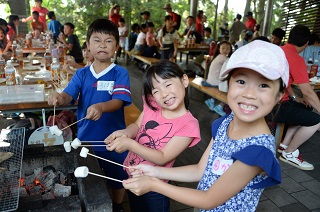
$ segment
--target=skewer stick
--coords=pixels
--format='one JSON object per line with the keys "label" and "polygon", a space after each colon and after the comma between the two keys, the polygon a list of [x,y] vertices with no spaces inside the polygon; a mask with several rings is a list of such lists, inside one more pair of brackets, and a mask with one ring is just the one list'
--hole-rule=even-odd
{"label": "skewer stick", "polygon": [[67,126],[60,130],[62,130],[62,131],[71,126],[85,119],[85,117]]}
{"label": "skewer stick", "polygon": [[127,166],[125,166],[121,164],[117,163],[113,161],[108,160],[104,158],[100,157],[90,153],[86,153],[89,155],[95,157],[99,159],[104,160],[108,162],[113,163],[113,164],[121,166],[125,168],[130,168]]}
{"label": "skewer stick", "polygon": [[88,172],[89,174],[104,178],[115,181],[122,183],[122,181],[120,180],[105,176],[90,172]]}
{"label": "skewer stick", "polygon": [[87,144],[89,145],[81,145],[83,144],[79,145],[82,147],[86,147],[97,146],[106,146],[106,144],[104,145],[98,145],[92,144],[94,145]]}

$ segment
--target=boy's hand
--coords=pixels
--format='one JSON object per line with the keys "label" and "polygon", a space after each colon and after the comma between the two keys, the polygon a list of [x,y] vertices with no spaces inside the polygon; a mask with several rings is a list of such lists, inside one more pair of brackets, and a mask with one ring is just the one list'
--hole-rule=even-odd
{"label": "boy's hand", "polygon": [[156,175],[156,167],[151,165],[144,164],[140,164],[136,166],[134,166],[129,168],[130,173],[132,177],[137,177],[145,175],[147,176],[156,177],[157,173]]}
{"label": "boy's hand", "polygon": [[122,153],[128,150],[130,150],[131,144],[136,141],[133,141],[132,139],[125,137],[121,137],[116,139],[107,145],[106,148],[109,151],[116,151],[118,153]]}
{"label": "boy's hand", "polygon": [[93,105],[92,105],[87,109],[86,118],[87,119],[93,120],[96,121],[102,116],[102,109],[100,105],[99,104],[95,104]]}
{"label": "boy's hand", "polygon": [[49,94],[48,103],[50,105],[61,106],[65,104],[65,100],[64,99],[59,93],[55,92],[53,92],[50,96]]}

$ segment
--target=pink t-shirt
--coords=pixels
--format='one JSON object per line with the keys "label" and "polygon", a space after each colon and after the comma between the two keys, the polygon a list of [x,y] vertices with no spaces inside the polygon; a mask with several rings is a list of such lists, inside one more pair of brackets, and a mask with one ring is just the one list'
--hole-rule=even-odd
{"label": "pink t-shirt", "polygon": [[222,66],[227,59],[228,57],[222,54],[219,54],[211,63],[209,70],[208,77],[206,81],[208,83],[214,86],[218,86],[220,81],[219,78],[220,73]]}
{"label": "pink t-shirt", "polygon": [[147,44],[149,47],[154,46],[156,45],[155,38],[156,40],[155,35],[154,33],[147,32],[146,36],[146,40]]}
{"label": "pink t-shirt", "polygon": [[43,7],[40,8],[36,7],[32,7],[32,12],[35,11],[39,12],[39,20],[44,26],[46,31],[47,27],[46,20],[46,16],[49,11],[47,8]]}
{"label": "pink t-shirt", "polygon": [[[143,107],[144,114],[141,125],[141,127],[137,135],[135,140],[140,144],[148,147],[154,149],[159,150],[163,149],[165,145],[169,142],[171,138],[175,136],[186,137],[192,137],[193,141],[188,145],[191,147],[197,144],[200,140],[200,132],[198,120],[194,118],[192,114],[188,111],[187,113],[180,117],[173,119],[168,119],[162,116],[162,111],[156,103],[154,100],[152,104],[159,110],[154,111],[148,107],[144,101],[144,109]],[[123,164],[127,166],[132,166],[140,164],[148,164],[152,165],[157,166],[157,165],[147,161],[138,155],[130,151],[129,152]],[[172,167],[175,160],[173,160],[164,165],[164,167]],[[128,173],[129,177],[130,175],[129,171]]]}

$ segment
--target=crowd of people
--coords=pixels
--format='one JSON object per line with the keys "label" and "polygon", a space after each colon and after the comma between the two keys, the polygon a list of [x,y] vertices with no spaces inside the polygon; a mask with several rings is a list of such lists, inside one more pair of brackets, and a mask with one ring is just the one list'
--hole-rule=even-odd
{"label": "crowd of people", "polygon": [[[218,113],[221,117],[213,122],[211,140],[201,159],[197,164],[173,168],[175,158],[187,148],[195,145],[201,141],[199,122],[188,109],[188,92],[189,78],[179,65],[175,63],[179,38],[194,36],[195,42],[210,45],[213,41],[210,28],[204,25],[205,16],[202,10],[198,11],[196,17],[190,16],[186,17],[186,27],[181,35],[179,31],[181,16],[174,12],[170,4],[166,4],[163,8],[167,13],[161,27],[157,28],[150,20],[150,11],[142,11],[143,24],[133,23],[130,33],[126,26],[119,5],[112,6],[109,12],[109,20],[105,18],[97,19],[88,26],[86,41],[81,47],[78,37],[74,34],[75,26],[68,22],[62,25],[57,19],[54,12],[42,7],[42,0],[35,0],[36,6],[32,8],[32,16],[21,20],[25,22],[32,21],[30,27],[33,33],[51,30],[55,41],[63,44],[75,61],[68,61],[65,69],[74,75],[62,93],[52,93],[47,101],[49,105],[62,106],[73,104],[78,100],[77,111],[78,120],[86,118],[77,124],[77,136],[80,140],[91,141],[105,141],[106,147],[97,146],[93,147],[95,155],[130,167],[125,169],[114,164],[98,160],[106,176],[123,181],[122,183],[108,180],[111,191],[114,212],[123,211],[122,203],[127,189],[131,211],[163,211],[170,212],[170,198],[204,211],[253,211],[257,206],[261,195],[265,187],[281,183],[280,165],[276,157],[276,150],[280,153],[279,160],[303,170],[313,170],[314,166],[300,158],[299,149],[320,127],[320,100],[310,85],[305,60],[299,54],[308,48],[312,35],[307,26],[297,25],[292,28],[285,45],[283,41],[286,32],[280,28],[275,28],[269,38],[260,35],[260,28],[250,11],[245,15],[247,19],[245,24],[241,22],[242,16],[237,14],[230,28],[225,23],[221,30],[222,40],[217,43],[206,81],[201,82],[203,86],[219,87],[224,83],[226,87],[228,105],[221,103],[215,104],[213,99],[206,100],[209,109]],[[115,55],[121,58],[127,47],[132,53],[162,59],[146,71],[143,80],[143,111],[135,122],[126,127],[124,116],[124,107],[132,103],[128,70],[113,61]],[[20,20],[17,15],[10,15],[8,22],[0,18],[0,53],[4,54],[10,50],[13,40],[17,38],[16,28]],[[275,142],[265,118],[269,113],[273,113],[273,121],[286,124],[288,128],[281,144],[275,149]],[[178,187],[167,183],[171,180],[186,182],[199,182],[197,189]],[[293,82],[301,90],[301,97],[297,95],[292,86]],[[319,37],[315,37],[313,44],[319,43]],[[71,71],[70,66],[78,68],[77,72]],[[223,111],[227,106],[232,112]]]}

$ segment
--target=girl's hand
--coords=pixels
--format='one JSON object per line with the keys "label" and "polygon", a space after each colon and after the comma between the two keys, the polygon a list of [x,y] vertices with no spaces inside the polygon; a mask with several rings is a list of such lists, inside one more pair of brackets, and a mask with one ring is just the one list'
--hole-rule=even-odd
{"label": "girl's hand", "polygon": [[121,137],[116,139],[107,145],[106,148],[109,151],[116,151],[118,153],[122,153],[130,149],[132,142],[136,142],[131,139],[126,137]]}
{"label": "girl's hand", "polygon": [[144,164],[139,164],[139,165],[132,167],[129,168],[130,173],[132,177],[137,177],[145,175],[147,176],[156,177],[156,171],[157,171],[155,166]]}
{"label": "girl's hand", "polygon": [[67,63],[68,65],[73,67],[77,66],[77,62],[76,64],[75,60],[71,59],[69,59],[66,61],[66,65]]}
{"label": "girl's hand", "polygon": [[106,144],[110,144],[112,142],[116,139],[120,137],[127,137],[127,133],[126,135],[125,130],[118,130],[116,131],[115,131],[107,137],[104,141]]}
{"label": "girl's hand", "polygon": [[152,189],[152,185],[156,179],[157,181],[158,179],[147,176],[140,176],[142,177],[130,178],[128,179],[123,181],[123,187],[126,189],[128,189],[136,195],[139,196],[151,191]]}
{"label": "girl's hand", "polygon": [[100,105],[99,104],[95,104],[93,105],[92,105],[87,109],[86,118],[87,119],[93,120],[96,121],[102,116],[102,109]]}

